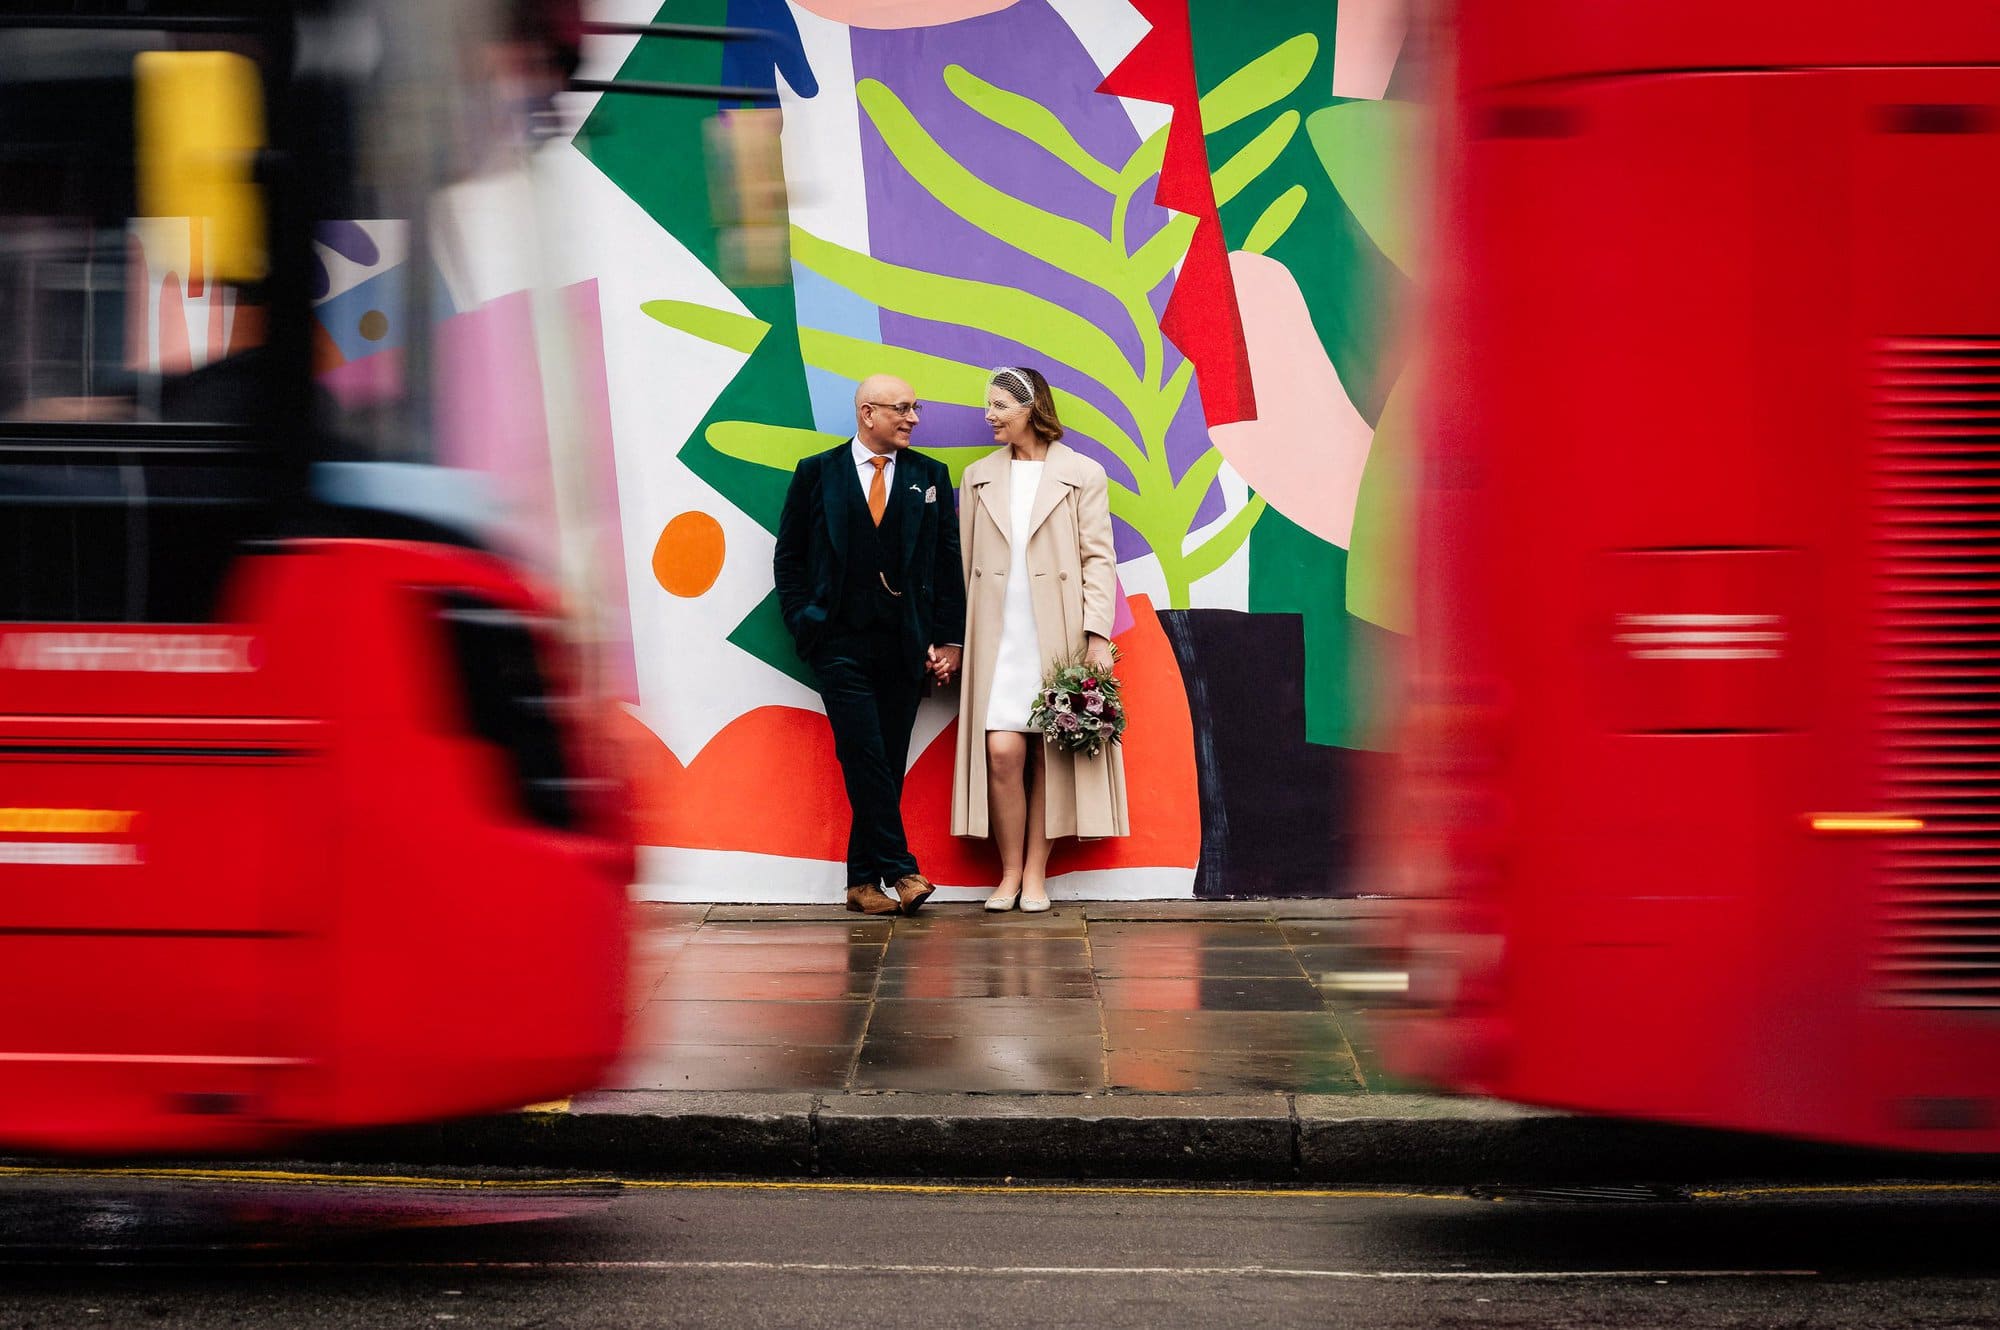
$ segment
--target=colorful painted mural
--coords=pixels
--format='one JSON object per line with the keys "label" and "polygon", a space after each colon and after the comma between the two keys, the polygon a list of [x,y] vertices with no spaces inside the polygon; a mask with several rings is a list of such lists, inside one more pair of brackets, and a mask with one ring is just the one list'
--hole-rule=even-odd
{"label": "colorful painted mural", "polygon": [[[775,88],[789,207],[789,281],[731,289],[713,225],[702,147],[716,104],[604,93],[554,163],[565,207],[564,283],[588,283],[597,298],[636,662],[628,732],[642,778],[646,895],[680,899],[835,900],[846,811],[825,717],[780,620],[771,583],[772,534],[791,468],[851,433],[854,383],[875,371],[905,377],[928,407],[915,442],[959,473],[992,445],[980,416],[987,366],[1031,363],[1047,374],[1072,443],[1107,467],[1122,588],[1117,627],[1133,722],[1126,746],[1134,836],[1057,849],[1057,896],[1285,896],[1352,893],[1355,834],[1385,735],[1380,679],[1408,625],[1403,611],[1401,474],[1411,394],[1396,323],[1416,261],[1407,204],[1413,121],[1401,0],[1342,0],[1341,5],[1220,0],[602,0],[592,18],[717,23],[768,30],[768,42],[723,44],[593,38],[586,77]],[[912,747],[907,816],[920,863],[940,883],[971,888],[997,876],[985,846],[946,835],[955,698],[927,700]]]}

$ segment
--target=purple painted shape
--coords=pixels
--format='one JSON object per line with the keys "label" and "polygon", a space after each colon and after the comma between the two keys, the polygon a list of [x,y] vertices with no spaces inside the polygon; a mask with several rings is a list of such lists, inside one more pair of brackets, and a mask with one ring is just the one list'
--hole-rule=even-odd
{"label": "purple painted shape", "polygon": [[[1108,165],[1123,165],[1140,140],[1118,99],[1094,92],[1103,74],[1062,18],[1043,0],[1024,0],[1006,10],[936,27],[895,30],[851,29],[855,79],[875,77],[892,89],[943,148],[986,181],[1016,197],[1109,234],[1110,197],[1021,137],[990,123],[957,99],[942,80],[945,66],[956,63],[1001,88],[1029,95],[1060,117],[1082,146]],[[1017,287],[1073,310],[1109,333],[1136,369],[1142,364],[1141,342],[1121,304],[1108,293],[987,235],[937,202],[901,167],[863,113],[862,146],[872,252],[877,258],[915,268]],[[882,310],[882,341],[983,366],[1024,363],[1041,369],[1052,384],[1089,401],[1138,439],[1136,427],[1123,403],[1088,377],[990,332]],[[1176,477],[1211,446],[1196,385],[1168,429],[1164,446]],[[961,446],[991,439],[977,411],[942,407],[927,417],[921,446]],[[1161,227],[1171,214],[1153,204],[1148,186],[1129,211],[1126,243],[1134,248]],[[1067,440],[1102,462],[1114,479],[1131,482],[1126,467],[1087,435],[1072,430]],[[1123,522],[1115,522],[1119,558],[1147,553],[1147,545]],[[1219,488],[1212,487],[1195,517],[1197,527],[1224,511]],[[1155,314],[1163,310],[1172,279],[1151,294]],[[1168,343],[1162,375],[1171,373],[1183,357]]]}

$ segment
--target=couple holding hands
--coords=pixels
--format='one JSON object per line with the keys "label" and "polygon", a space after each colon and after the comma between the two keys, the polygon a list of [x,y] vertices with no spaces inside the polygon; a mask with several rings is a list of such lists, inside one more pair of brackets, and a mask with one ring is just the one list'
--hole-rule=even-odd
{"label": "couple holding hands", "polygon": [[1065,445],[1048,384],[1033,368],[1001,368],[988,379],[985,416],[998,447],[963,472],[963,505],[957,504],[945,465],[908,447],[922,407],[906,382],[875,375],[858,386],[855,437],[798,465],[786,497],[777,534],[774,577],[784,619],[825,703],[852,813],[847,850],[847,906],[862,913],[914,915],[934,890],[910,852],[900,811],[909,740],[925,686],[961,680],[951,833],[995,839],[1003,873],[985,909],[1047,910],[1046,872],[1053,838],[1121,836],[1129,833],[1122,755],[1114,743],[1092,758],[1044,743],[1029,714],[1051,664],[1078,658],[1108,672],[1116,593],[1115,560],[1104,469]]}

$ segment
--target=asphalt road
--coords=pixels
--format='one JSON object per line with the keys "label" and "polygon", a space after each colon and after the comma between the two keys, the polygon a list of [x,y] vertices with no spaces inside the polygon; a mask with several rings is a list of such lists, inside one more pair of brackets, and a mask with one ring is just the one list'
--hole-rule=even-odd
{"label": "asphalt road", "polygon": [[2000,1325],[2000,1187],[1740,1188],[1666,1196],[1244,1191],[694,1183],[500,1179],[341,1181],[255,1175],[166,1177],[0,1170],[0,1326],[566,1326],[1048,1327],[1273,1326],[1853,1326],[1873,1329]]}

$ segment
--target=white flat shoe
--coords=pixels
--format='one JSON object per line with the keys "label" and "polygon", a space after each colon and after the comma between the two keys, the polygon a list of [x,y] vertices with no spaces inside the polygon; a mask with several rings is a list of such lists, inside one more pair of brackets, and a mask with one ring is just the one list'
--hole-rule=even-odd
{"label": "white flat shoe", "polygon": [[1018,893],[1004,897],[994,896],[987,899],[984,904],[984,908],[987,912],[1002,913],[1012,910],[1020,899]]}
{"label": "white flat shoe", "polygon": [[1045,897],[1038,900],[1032,900],[1024,897],[1020,900],[1019,909],[1025,913],[1037,913],[1049,911],[1051,903],[1049,899]]}

